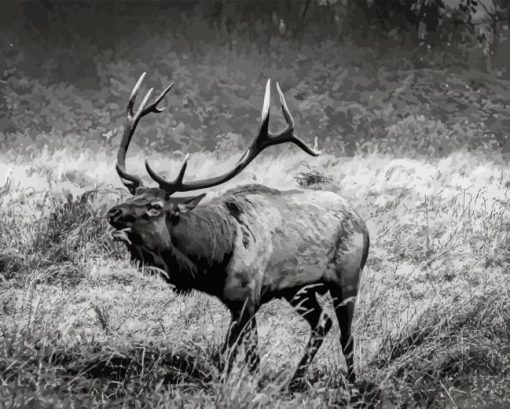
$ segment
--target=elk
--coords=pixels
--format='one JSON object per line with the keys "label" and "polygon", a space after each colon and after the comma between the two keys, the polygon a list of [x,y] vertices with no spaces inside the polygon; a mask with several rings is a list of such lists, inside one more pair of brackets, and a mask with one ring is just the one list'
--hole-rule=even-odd
{"label": "elk", "polygon": [[353,208],[336,193],[317,190],[296,190],[282,191],[255,184],[236,187],[215,198],[201,203],[205,194],[175,198],[174,193],[188,192],[220,185],[235,177],[267,147],[291,142],[310,155],[318,156],[317,144],[312,148],[294,134],[294,122],[280,87],[276,84],[283,114],[287,124],[285,129],[276,134],[269,132],[270,100],[270,80],[267,81],[258,133],[234,167],[226,173],[203,180],[184,181],[189,154],[185,158],[174,181],[165,180],[145,161],[146,170],[159,187],[144,187],[142,179],[127,172],[125,164],[127,150],[139,120],[146,115],[164,111],[158,105],[174,84],[168,87],[150,104],[151,88],[135,113],[133,109],[137,94],[144,77],[144,72],[134,87],[127,105],[127,119],[117,156],[116,169],[123,183],[133,196],[108,211],[107,216],[115,239],[125,242],[133,260],[164,270],[166,279],[177,291],[188,292],[193,289],[218,297],[230,311],[232,319],[222,352],[229,352],[227,363],[229,369],[238,346],[244,345],[246,363],[251,370],[257,369],[260,360],[257,348],[257,326],[255,316],[261,305],[275,298],[285,298],[310,325],[311,333],[305,352],[291,380],[291,387],[303,386],[305,373],[332,325],[332,320],[317,301],[316,295],[330,293],[340,328],[340,342],[347,366],[348,380],[354,384],[352,321],[361,273],[368,255],[369,236],[365,223]]}

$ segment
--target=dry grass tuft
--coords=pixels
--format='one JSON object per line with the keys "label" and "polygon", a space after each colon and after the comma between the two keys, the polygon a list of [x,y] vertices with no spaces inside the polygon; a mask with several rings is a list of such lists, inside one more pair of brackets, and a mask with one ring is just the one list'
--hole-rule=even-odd
{"label": "dry grass tuft", "polygon": [[306,166],[307,170],[298,172],[295,179],[299,186],[303,188],[312,187],[316,187],[328,183],[332,181],[332,179],[318,171],[318,170],[313,168],[306,162],[302,163]]}

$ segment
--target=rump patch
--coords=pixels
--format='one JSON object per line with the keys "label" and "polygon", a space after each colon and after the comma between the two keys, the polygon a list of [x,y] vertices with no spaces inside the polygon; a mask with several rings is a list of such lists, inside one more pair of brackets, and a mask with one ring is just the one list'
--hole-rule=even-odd
{"label": "rump patch", "polygon": [[356,294],[358,289],[359,282],[365,250],[365,235],[359,231],[354,231],[346,237],[344,234],[342,242],[338,247],[334,257],[328,269],[327,275],[327,279],[341,285],[343,295],[347,297],[351,294]]}

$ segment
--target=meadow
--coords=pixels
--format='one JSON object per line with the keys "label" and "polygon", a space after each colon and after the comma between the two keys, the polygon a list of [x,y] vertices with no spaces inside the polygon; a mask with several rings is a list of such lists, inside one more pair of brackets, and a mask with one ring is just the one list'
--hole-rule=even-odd
{"label": "meadow", "polygon": [[[510,406],[510,170],[508,166],[510,85],[503,72],[487,73],[472,67],[477,52],[467,55],[461,45],[446,52],[407,44],[400,39],[377,45],[360,45],[347,35],[339,42],[311,28],[301,39],[281,37],[267,29],[267,21],[239,27],[235,37],[188,15],[162,32],[167,14],[140,26],[102,24],[87,38],[75,20],[76,36],[37,36],[3,25],[1,39],[8,39],[0,100],[0,146],[0,408],[281,408],[364,407],[391,408],[504,408]],[[128,196],[113,167],[129,91],[142,71],[148,71],[146,86],[158,90],[173,80],[177,84],[163,104],[168,112],[141,123],[126,163],[130,172],[145,176],[144,160],[149,157],[154,168],[169,177],[177,171],[185,151],[192,153],[186,176],[191,179],[215,175],[231,167],[255,132],[266,78],[280,81],[296,121],[297,134],[310,143],[316,135],[323,155],[313,159],[292,147],[274,147],[260,155],[239,177],[209,192],[205,200],[239,184],[255,182],[282,189],[298,188],[335,190],[348,199],[367,222],[372,242],[358,300],[354,326],[357,385],[347,385],[336,322],[311,366],[305,391],[290,393],[285,388],[309,335],[309,327],[285,302],[277,300],[265,305],[257,316],[263,365],[258,373],[251,375],[240,362],[229,377],[219,369],[219,352],[231,317],[216,299],[194,292],[187,296],[175,293],[154,271],[130,263],[123,246],[111,240],[105,210]],[[283,124],[274,101],[271,130]],[[332,313],[327,296],[321,300]]]}
{"label": "meadow", "polygon": [[[156,275],[130,264],[123,249],[108,239],[105,209],[125,196],[112,166],[114,159],[111,154],[77,153],[61,150],[28,160],[2,160],[1,173],[8,176],[2,185],[1,271],[1,400],[4,407],[261,407],[332,407],[345,405],[357,391],[344,386],[344,364],[339,345],[337,325],[328,336],[311,368],[309,390],[294,395],[281,392],[308,337],[308,325],[282,300],[264,306],[258,316],[263,360],[260,373],[251,376],[241,364],[227,380],[218,367],[218,354],[230,317],[218,301],[203,294],[177,295]],[[277,154],[265,154],[232,183],[210,192],[211,197],[236,184],[256,182],[279,188],[296,187],[315,171],[330,180],[324,184],[312,184],[309,188],[337,190],[350,200],[367,221],[373,242],[359,297],[354,327],[356,339],[356,366],[360,380],[358,402],[376,402],[383,407],[404,407],[415,404],[425,407],[488,407],[491,402],[509,402],[510,279],[509,275],[508,212],[510,173],[504,163],[461,151],[439,159],[399,159],[377,154],[341,157],[326,154],[312,160],[288,147]],[[195,154],[189,168],[191,178],[228,168],[233,156],[219,162],[216,154]],[[152,155],[155,166],[176,171],[180,161],[160,155]],[[131,167],[142,174],[143,156],[137,155],[130,159]]]}

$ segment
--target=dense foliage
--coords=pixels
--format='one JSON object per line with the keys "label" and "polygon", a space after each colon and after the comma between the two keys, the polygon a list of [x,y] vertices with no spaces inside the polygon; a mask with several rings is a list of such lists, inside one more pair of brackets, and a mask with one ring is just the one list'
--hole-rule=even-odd
{"label": "dense foliage", "polygon": [[[509,122],[505,118],[510,99],[501,63],[488,73],[482,45],[475,37],[451,37],[465,29],[437,29],[438,36],[449,32],[447,41],[423,41],[416,30],[406,31],[406,25],[416,26],[416,21],[399,16],[398,9],[381,9],[383,4],[403,2],[376,2],[372,7],[360,9],[362,2],[331,2],[322,6],[312,1],[303,19],[305,2],[243,2],[174,3],[111,2],[101,3],[47,2],[3,3],[2,45],[0,109],[7,114],[0,117],[0,143],[3,150],[22,147],[28,151],[63,143],[78,148],[111,149],[117,142],[129,91],[142,71],[148,71],[146,87],[161,88],[173,80],[177,84],[166,100],[168,112],[141,122],[135,143],[152,149],[215,150],[226,151],[243,147],[256,130],[265,79],[269,77],[279,81],[287,96],[300,135],[310,141],[318,135],[322,146],[346,153],[375,150],[408,153],[442,154],[467,146],[471,149],[508,149]],[[500,50],[504,50],[505,30],[501,30]]]}

